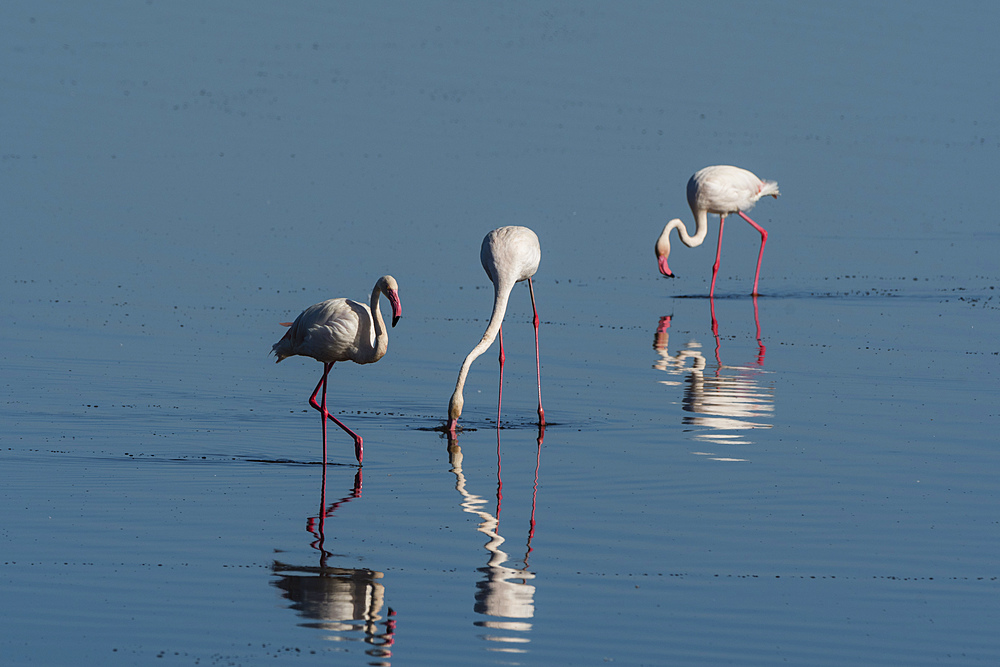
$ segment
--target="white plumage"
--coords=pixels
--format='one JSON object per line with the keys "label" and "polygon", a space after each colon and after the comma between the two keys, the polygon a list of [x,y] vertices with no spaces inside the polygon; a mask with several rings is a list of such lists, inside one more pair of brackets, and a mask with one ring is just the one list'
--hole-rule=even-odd
{"label": "white plumage", "polygon": [[308,307],[297,317],[286,334],[273,348],[279,362],[285,358],[296,355],[307,356],[322,362],[353,361],[357,363],[371,363],[379,360],[386,350],[379,351],[376,346],[376,333],[371,310],[368,305],[346,298],[328,300]]}
{"label": "white plumage", "polygon": [[[538,269],[541,255],[540,245],[536,234],[528,228],[519,226],[509,226],[496,229],[488,233],[482,243],[480,257],[484,269],[494,285],[494,305],[490,320],[481,340],[466,357],[460,370],[455,389],[449,404],[448,430],[454,435],[458,418],[464,406],[463,389],[472,362],[485,351],[499,335],[500,339],[500,359],[501,391],[504,356],[502,334],[502,324],[511,291],[516,283],[527,280],[533,309],[536,353],[536,368],[538,375],[538,412],[540,425],[544,425],[544,412],[541,405],[540,364],[538,353],[538,319],[531,278]],[[498,425],[500,405],[498,400]]]}
{"label": "white plumage", "polygon": [[660,272],[667,277],[675,277],[669,268],[667,260],[670,252],[669,233],[676,228],[681,241],[690,248],[700,245],[707,235],[707,213],[720,214],[720,226],[719,239],[710,292],[710,296],[714,295],[714,287],[720,262],[722,234],[726,215],[734,213],[740,215],[762,235],[752,294],[757,295],[761,260],[768,233],[745,214],[761,198],[768,195],[776,198],[780,193],[776,182],[759,178],[748,170],[726,165],[704,167],[690,178],[687,185],[687,199],[695,219],[696,228],[694,236],[689,235],[681,219],[673,219],[666,224],[655,245]]}
{"label": "white plumage", "polygon": [[[373,289],[369,305],[343,298],[331,299],[308,307],[290,324],[287,333],[271,347],[279,362],[288,357],[298,355],[314,358],[324,364],[324,372],[309,401],[311,406],[323,414],[323,460],[326,464],[326,419],[329,418],[354,438],[358,463],[363,460],[363,441],[361,437],[326,411],[326,397],[327,375],[335,362],[350,361],[361,364],[374,363],[386,354],[388,343],[388,334],[379,307],[379,298],[382,293],[389,299],[393,313],[392,326],[395,326],[401,314],[397,281],[387,274],[379,279]],[[322,387],[322,404],[316,403],[316,396]]]}

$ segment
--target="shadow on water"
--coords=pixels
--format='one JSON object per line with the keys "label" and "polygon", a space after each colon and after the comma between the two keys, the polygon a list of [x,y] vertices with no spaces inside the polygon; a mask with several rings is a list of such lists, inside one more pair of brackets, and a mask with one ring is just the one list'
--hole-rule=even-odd
{"label": "shadow on water", "polygon": [[462,498],[461,505],[463,510],[480,518],[477,530],[487,536],[488,540],[484,545],[488,555],[487,565],[477,569],[483,576],[476,586],[474,610],[488,619],[474,622],[476,626],[493,632],[481,636],[483,640],[496,643],[486,650],[514,654],[527,653],[525,647],[530,641],[528,634],[533,627],[528,620],[534,617],[535,609],[534,603],[535,587],[531,582],[537,576],[529,570],[528,561],[532,550],[531,543],[535,529],[535,515],[541,447],[543,443],[545,427],[539,425],[532,495],[531,512],[524,556],[518,564],[507,565],[510,555],[500,548],[506,540],[500,534],[500,521],[503,493],[500,429],[497,429],[497,482],[495,515],[485,510],[489,500],[469,492],[462,466],[463,454],[456,438],[449,438],[448,448],[451,471],[455,476],[455,487]]}
{"label": "shadow on water", "polygon": [[291,602],[290,607],[307,620],[302,626],[330,632],[324,639],[335,641],[362,641],[373,646],[366,650],[366,654],[379,660],[371,665],[388,665],[395,634],[396,620],[394,610],[388,606],[385,618],[381,615],[385,598],[385,587],[380,581],[385,574],[365,568],[348,568],[331,565],[328,561],[336,555],[325,549],[325,521],[341,506],[362,496],[362,469],[357,470],[353,486],[348,494],[327,506],[325,497],[326,471],[324,467],[319,514],[307,520],[307,530],[315,538],[309,546],[319,552],[319,565],[295,565],[274,561],[272,571],[278,578],[270,583],[282,591],[282,596]]}
{"label": "shadow on water", "polygon": [[[653,347],[660,357],[652,366],[673,376],[681,376],[681,380],[659,380],[666,386],[684,386],[682,409],[685,413],[681,423],[695,427],[693,438],[697,442],[716,446],[749,445],[754,442],[745,435],[748,430],[770,428],[774,410],[774,387],[761,385],[766,349],[762,339],[757,301],[755,296],[753,300],[758,353],[754,360],[741,365],[727,365],[722,362],[722,348],[714,299],[710,299],[711,328],[715,343],[713,365],[705,355],[701,343],[693,339],[684,344],[673,354],[669,348],[669,330],[673,316],[669,315],[660,317],[654,337]],[[745,461],[745,458],[720,456],[712,452],[697,452],[714,460],[725,461]]]}

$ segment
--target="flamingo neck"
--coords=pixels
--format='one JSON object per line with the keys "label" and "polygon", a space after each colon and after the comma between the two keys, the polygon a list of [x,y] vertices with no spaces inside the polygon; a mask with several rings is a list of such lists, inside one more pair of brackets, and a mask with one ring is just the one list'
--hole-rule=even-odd
{"label": "flamingo neck", "polygon": [[677,229],[680,240],[688,247],[695,247],[700,245],[706,238],[708,229],[707,218],[707,212],[702,210],[694,210],[695,218],[695,233],[693,236],[689,235],[684,223],[678,219],[671,221],[670,226]]}
{"label": "flamingo neck", "polygon": [[449,420],[456,420],[461,414],[464,401],[463,392],[468,373],[474,360],[483,354],[491,345],[499,333],[514,283],[495,285],[495,295],[493,311],[487,327],[480,341],[470,352],[465,359],[460,370],[454,391],[449,404]]}
{"label": "flamingo neck", "polygon": [[370,307],[375,335],[375,344],[372,349],[371,362],[375,362],[379,360],[386,354],[388,345],[388,335],[379,305],[381,290],[379,285],[376,285],[372,292],[370,300]]}

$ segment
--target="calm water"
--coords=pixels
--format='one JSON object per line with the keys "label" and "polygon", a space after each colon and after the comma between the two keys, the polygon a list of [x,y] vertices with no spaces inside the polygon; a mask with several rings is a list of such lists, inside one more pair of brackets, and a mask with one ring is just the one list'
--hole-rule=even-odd
{"label": "calm water", "polygon": [[[327,5],[327,3],[5,3],[0,11],[3,239],[0,248],[2,379],[0,383],[0,600],[7,611],[0,633],[4,664],[476,664],[996,664],[1000,659],[998,475],[1000,248],[992,195],[1000,152],[995,5],[736,3],[675,7],[662,3]],[[305,403],[322,367],[301,357],[276,365],[266,355],[287,321],[309,304],[337,295],[365,300],[378,275],[397,277],[404,311],[385,358],[375,366],[338,365],[331,375],[330,404],[367,441],[363,475],[354,465],[350,441],[334,430],[324,496],[318,417]],[[540,236],[544,258],[535,282],[540,314],[546,431],[534,426],[535,373],[528,289],[518,285],[507,313],[503,427],[496,429],[496,349],[479,358],[469,377],[462,433],[451,443],[439,432],[458,368],[486,325],[493,291],[477,260],[482,235],[500,224],[528,224]],[[683,187],[696,168],[717,163],[741,165],[780,183],[782,198],[759,203],[752,216],[770,231],[758,300],[749,297],[758,236],[737,218],[729,222],[716,299],[707,299],[715,239],[670,256],[677,280],[659,278],[651,246],[667,218],[689,218]]]}

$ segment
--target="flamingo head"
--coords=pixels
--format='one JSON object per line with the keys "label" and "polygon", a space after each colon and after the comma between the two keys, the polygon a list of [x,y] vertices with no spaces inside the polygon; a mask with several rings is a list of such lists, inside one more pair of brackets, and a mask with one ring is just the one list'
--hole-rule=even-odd
{"label": "flamingo head", "polygon": [[398,294],[398,282],[390,275],[386,275],[379,279],[377,286],[382,293],[389,299],[393,313],[391,326],[395,327],[401,315],[401,306]]}
{"label": "flamingo head", "polygon": [[668,278],[672,278],[675,276],[667,263],[667,259],[670,255],[670,238],[671,224],[674,220],[671,220],[660,234],[660,236],[656,241],[656,263],[660,265],[660,272]]}
{"label": "flamingo head", "polygon": [[398,290],[390,290],[386,295],[389,299],[392,309],[393,314],[391,324],[394,328],[401,316],[401,306],[398,295]]}
{"label": "flamingo head", "polygon": [[680,220],[676,219],[670,221],[664,228],[657,240],[655,244],[655,251],[657,258],[660,273],[666,277],[672,278],[675,277],[669,267],[667,259],[670,253],[670,248],[669,235],[676,224],[680,224]]}
{"label": "flamingo head", "polygon": [[674,278],[676,274],[673,274],[669,268],[667,260],[667,255],[658,255],[658,264],[660,272],[663,276],[670,278]]}

